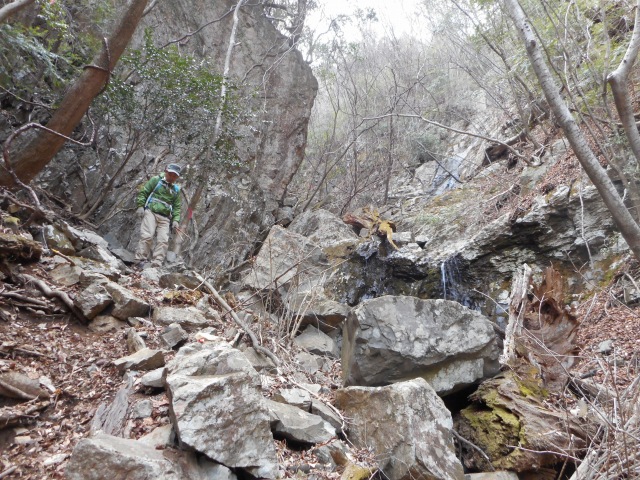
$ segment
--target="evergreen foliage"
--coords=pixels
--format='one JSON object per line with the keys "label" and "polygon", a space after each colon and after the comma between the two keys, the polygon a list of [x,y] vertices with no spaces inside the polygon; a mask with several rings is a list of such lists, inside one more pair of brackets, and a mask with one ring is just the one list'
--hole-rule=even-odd
{"label": "evergreen foliage", "polygon": [[[132,51],[121,59],[117,74],[113,76],[108,89],[97,101],[96,108],[113,124],[127,129],[141,147],[153,145],[165,146],[172,150],[180,150],[183,155],[193,158],[208,150],[213,156],[214,163],[226,166],[238,166],[238,157],[235,151],[235,141],[238,137],[238,124],[248,115],[235,85],[227,81],[227,100],[221,105],[220,93],[224,80],[223,76],[215,72],[215,67],[206,61],[181,53],[175,45],[160,48],[154,44],[152,29],[146,29],[143,47]],[[214,139],[214,126],[220,108],[222,111],[222,126],[218,136]]]}

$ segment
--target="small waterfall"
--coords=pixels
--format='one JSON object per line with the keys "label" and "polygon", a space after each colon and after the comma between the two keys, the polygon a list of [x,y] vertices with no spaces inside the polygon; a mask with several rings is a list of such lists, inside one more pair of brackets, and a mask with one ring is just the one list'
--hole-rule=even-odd
{"label": "small waterfall", "polygon": [[440,270],[441,268],[441,280],[443,292],[443,299],[447,300],[447,287],[446,289],[447,281],[447,268],[446,266],[448,259],[441,263]]}
{"label": "small waterfall", "polygon": [[473,302],[469,295],[466,293],[461,272],[462,262],[458,256],[452,256],[442,262],[440,266],[441,274],[442,298],[455,301],[472,309]]}

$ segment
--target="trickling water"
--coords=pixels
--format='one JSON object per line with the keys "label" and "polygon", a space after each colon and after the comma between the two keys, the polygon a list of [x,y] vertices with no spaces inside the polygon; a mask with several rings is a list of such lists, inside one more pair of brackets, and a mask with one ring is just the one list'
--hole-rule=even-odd
{"label": "trickling water", "polygon": [[446,287],[447,283],[446,266],[447,260],[446,260],[442,262],[440,267],[441,271],[441,279],[443,291],[443,299],[447,300],[447,291]]}
{"label": "trickling water", "polygon": [[440,267],[441,273],[441,279],[443,298],[456,301],[461,304],[473,309],[474,302],[466,292],[461,272],[461,262],[458,256],[452,256],[441,263]]}

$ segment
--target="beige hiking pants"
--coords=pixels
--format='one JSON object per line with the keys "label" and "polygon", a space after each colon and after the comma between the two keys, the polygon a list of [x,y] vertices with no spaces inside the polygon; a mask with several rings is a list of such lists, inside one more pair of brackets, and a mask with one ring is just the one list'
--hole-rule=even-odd
{"label": "beige hiking pants", "polygon": [[153,213],[150,209],[145,209],[140,229],[140,237],[135,256],[136,261],[143,261],[147,260],[152,247],[154,235],[156,236],[156,240],[152,258],[152,265],[157,266],[161,266],[165,259],[167,253],[169,241],[170,219],[166,217]]}

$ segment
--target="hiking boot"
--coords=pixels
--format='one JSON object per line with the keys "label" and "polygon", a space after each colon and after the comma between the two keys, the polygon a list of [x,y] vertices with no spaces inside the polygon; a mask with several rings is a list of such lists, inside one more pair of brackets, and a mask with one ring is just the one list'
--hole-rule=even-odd
{"label": "hiking boot", "polygon": [[146,267],[146,262],[144,261],[139,261],[133,265],[134,270],[141,271],[145,269]]}

